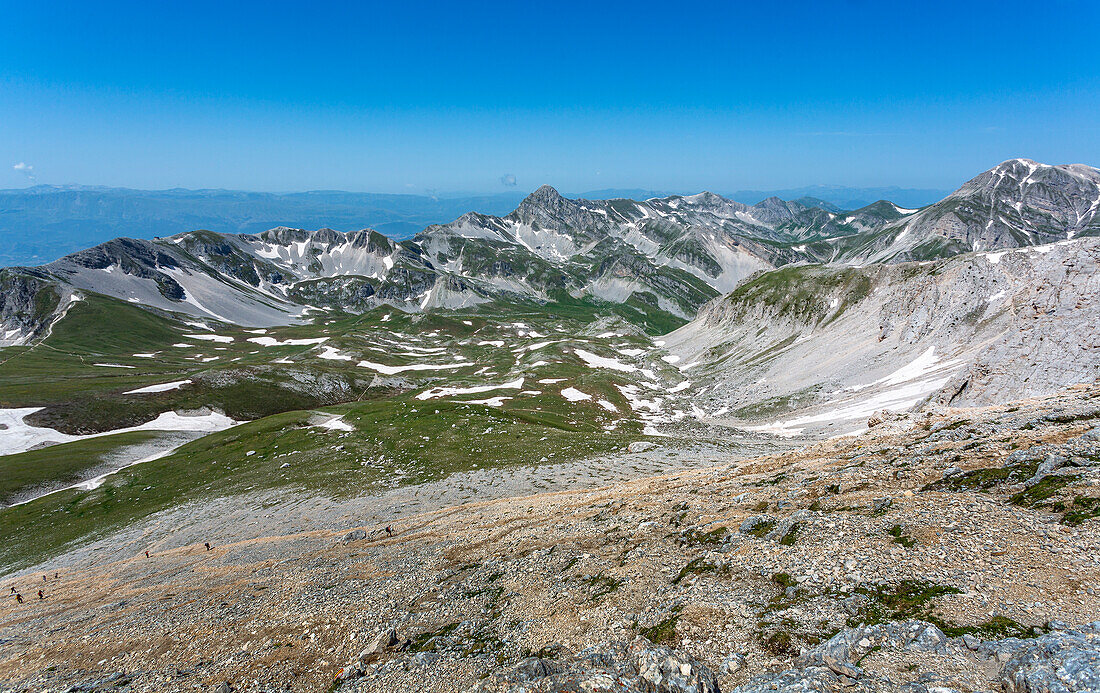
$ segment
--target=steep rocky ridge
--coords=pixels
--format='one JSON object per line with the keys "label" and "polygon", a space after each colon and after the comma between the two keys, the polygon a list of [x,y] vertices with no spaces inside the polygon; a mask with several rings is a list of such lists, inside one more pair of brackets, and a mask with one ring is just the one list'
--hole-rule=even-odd
{"label": "steep rocky ridge", "polygon": [[1100,170],[1080,164],[1054,166],[1023,159],[1012,159],[975,177],[946,198],[847,245],[838,259],[863,263],[872,262],[933,259],[968,251],[981,251],[1037,245],[1089,235],[1100,235]]}
{"label": "steep rocky ridge", "polygon": [[833,427],[832,432],[845,432],[879,409],[905,410],[926,400],[945,405],[978,405],[1049,393],[1078,382],[1092,382],[1100,372],[1100,239],[1082,239],[1013,251],[967,254],[944,261],[856,267],[803,265],[773,270],[748,280],[730,294],[709,304],[693,322],[667,336],[666,347],[677,356],[686,377],[709,384],[707,388],[688,392],[703,408],[787,434]]}

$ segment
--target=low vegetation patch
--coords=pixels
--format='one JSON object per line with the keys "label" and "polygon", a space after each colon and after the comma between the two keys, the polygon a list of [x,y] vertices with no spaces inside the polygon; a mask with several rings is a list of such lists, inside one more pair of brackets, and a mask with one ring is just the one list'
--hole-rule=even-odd
{"label": "low vegetation patch", "polygon": [[716,571],[716,566],[707,562],[702,556],[689,561],[681,570],[675,579],[674,577],[672,584],[678,584],[684,579],[690,575],[696,575]]}
{"label": "low vegetation patch", "polygon": [[872,587],[859,587],[854,592],[867,598],[867,602],[860,614],[849,619],[848,625],[853,627],[863,623],[870,625],[892,621],[901,621],[914,619],[927,620],[931,619],[934,606],[933,600],[944,595],[961,594],[960,590],[951,586],[944,586],[921,580],[906,580],[896,584]]}
{"label": "low vegetation patch", "polygon": [[681,615],[682,608],[677,607],[669,617],[649,627],[640,629],[638,633],[654,644],[665,645],[674,645],[676,640],[676,627]]}
{"label": "low vegetation patch", "polygon": [[951,491],[955,492],[970,491],[987,491],[999,485],[1006,484],[1020,483],[1032,477],[1038,468],[1038,462],[1026,462],[1003,467],[998,467],[974,470],[932,482],[922,487],[921,491]]}
{"label": "low vegetation patch", "polygon": [[888,534],[893,538],[893,542],[901,545],[906,548],[910,548],[918,543],[914,538],[913,538],[905,534],[903,527],[899,524],[893,526],[888,530]]}

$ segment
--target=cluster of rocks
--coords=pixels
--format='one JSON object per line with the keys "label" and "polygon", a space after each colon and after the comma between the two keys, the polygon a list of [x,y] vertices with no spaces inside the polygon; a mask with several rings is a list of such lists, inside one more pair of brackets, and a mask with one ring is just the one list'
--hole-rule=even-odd
{"label": "cluster of rocks", "polygon": [[720,693],[716,676],[704,665],[684,654],[668,648],[654,645],[644,638],[637,638],[628,644],[615,642],[589,647],[574,655],[558,659],[531,657],[504,671],[494,673],[471,689],[469,693],[563,693],[577,691],[599,691],[603,693]]}

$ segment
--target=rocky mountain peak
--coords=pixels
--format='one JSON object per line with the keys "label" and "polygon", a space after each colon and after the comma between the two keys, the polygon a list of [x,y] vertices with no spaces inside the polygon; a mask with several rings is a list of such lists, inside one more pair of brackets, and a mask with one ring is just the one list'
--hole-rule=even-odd
{"label": "rocky mountain peak", "polygon": [[594,222],[593,217],[574,201],[561,196],[556,189],[549,185],[543,185],[526,197],[509,217],[513,220],[522,223],[547,227],[566,227],[576,229],[591,226]]}
{"label": "rocky mountain peak", "polygon": [[518,209],[527,206],[538,206],[542,207],[555,206],[570,202],[565,198],[553,187],[545,183],[529,195],[522,201]]}

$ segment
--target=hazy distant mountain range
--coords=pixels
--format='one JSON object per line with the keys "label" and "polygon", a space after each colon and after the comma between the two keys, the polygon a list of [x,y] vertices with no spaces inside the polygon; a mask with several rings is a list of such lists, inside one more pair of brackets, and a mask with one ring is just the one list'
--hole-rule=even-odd
{"label": "hazy distant mountain range", "polygon": [[[225,233],[256,233],[275,227],[314,228],[327,227],[344,232],[371,227],[395,239],[408,238],[432,224],[444,223],[472,210],[501,217],[516,207],[526,194],[518,190],[485,195],[463,194],[438,196],[320,191],[297,193],[262,193],[225,190],[192,190],[180,189],[153,191],[106,187],[41,185],[23,189],[0,190],[0,266],[42,264],[115,237],[151,238],[204,229]],[[833,186],[815,186],[776,191],[740,191],[723,195],[737,202],[752,204],[773,196],[833,211],[859,208],[880,199],[889,199],[904,207],[921,207],[942,198],[949,191],[890,188],[852,188]],[[606,189],[566,195],[588,199],[627,198],[641,200],[671,196],[675,192],[632,189]]]}

